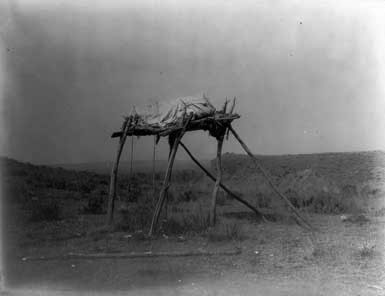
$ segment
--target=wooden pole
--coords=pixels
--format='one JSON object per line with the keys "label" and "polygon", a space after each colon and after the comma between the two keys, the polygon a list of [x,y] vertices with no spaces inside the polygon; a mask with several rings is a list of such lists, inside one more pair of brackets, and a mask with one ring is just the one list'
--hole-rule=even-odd
{"label": "wooden pole", "polygon": [[124,126],[123,129],[123,133],[119,140],[116,156],[111,173],[110,180],[110,184],[107,211],[107,226],[111,226],[113,222],[113,218],[114,206],[116,194],[117,176],[119,163],[124,144],[125,144],[126,139],[127,135],[127,131],[130,123],[129,121],[126,121]]}
{"label": "wooden pole", "polygon": [[228,128],[229,129],[245,151],[251,158],[257,167],[262,173],[265,178],[276,194],[287,204],[294,214],[299,221],[300,222],[307,228],[311,230],[315,230],[314,229],[299,213],[293,205],[286,196],[279,191],[279,190],[272,181],[262,166],[261,166],[256,158],[249,149],[239,136],[234,130],[230,124]]}
{"label": "wooden pole", "polygon": [[129,174],[130,181],[132,180],[133,170],[133,162],[134,146],[134,137],[132,134],[131,139],[131,150],[130,165],[130,170]]}
{"label": "wooden pole", "polygon": [[167,168],[160,194],[159,198],[156,205],[153,216],[149,232],[149,236],[152,236],[159,219],[161,208],[165,199],[167,194],[168,188],[170,184],[171,167],[172,167],[177,149],[177,144],[176,141],[171,151],[171,155],[169,159]]}
{"label": "wooden pole", "polygon": [[[169,151],[168,160],[169,162],[171,155],[173,146],[178,136],[178,134],[174,133],[176,134],[170,134],[168,138],[169,147]],[[168,189],[165,194],[164,207],[165,208],[164,215],[164,220],[166,220],[167,222],[168,216],[168,210],[169,194]],[[170,169],[170,171],[169,182],[171,183],[172,178],[173,166],[173,164]]]}
{"label": "wooden pole", "polygon": [[154,136],[153,151],[153,160],[152,169],[153,181],[152,179],[153,187],[153,192],[155,196],[156,189],[156,185],[155,170],[156,154],[156,136]]}
{"label": "wooden pole", "polygon": [[156,206],[155,209],[150,228],[149,233],[149,237],[150,235],[151,237],[155,230],[156,225],[157,225],[160,214],[168,189],[170,185],[170,180],[172,168],[176,154],[179,143],[185,132],[188,125],[191,120],[192,116],[192,114],[191,114],[184,125],[181,131],[175,139],[171,150],[167,168],[164,180],[158,201]]}
{"label": "wooden pole", "polygon": [[217,152],[216,163],[217,175],[212,196],[210,212],[210,226],[214,226],[216,221],[216,207],[217,197],[220,186],[220,185],[222,178],[222,166],[221,159],[222,149],[223,145],[224,135],[220,135],[218,139],[217,140]]}
{"label": "wooden pole", "polygon": [[[165,207],[164,214],[164,220],[167,221],[168,217],[168,204],[169,194],[168,189],[165,194],[165,199],[164,204],[165,202],[164,209]],[[169,183],[171,183],[172,175],[173,164],[170,169]],[[171,147],[170,145],[169,156],[168,162],[170,160],[171,152],[172,154],[172,149],[173,145]]]}
{"label": "wooden pole", "polygon": [[[264,217],[257,208],[253,206],[245,200],[244,200],[235,194],[231,191],[224,185],[221,183],[219,183],[219,186],[227,193],[233,198],[240,202],[253,211],[258,217],[262,217],[265,221]],[[190,157],[193,161],[209,178],[215,182],[216,182],[216,178],[196,159],[182,141],[179,142],[181,143],[179,143],[185,151]]]}
{"label": "wooden pole", "polygon": [[[222,178],[222,165],[221,160],[222,150],[224,138],[226,131],[227,128],[222,126],[222,125],[217,124],[218,130],[216,135],[217,143],[217,151],[216,162],[217,176],[214,187],[212,195],[209,222],[210,222],[210,226],[214,226],[216,221],[216,206],[217,198]],[[226,114],[227,107],[228,103],[227,96],[226,98],[224,104],[221,110],[222,114]]]}
{"label": "wooden pole", "polygon": [[130,154],[130,167],[128,179],[129,180],[128,187],[128,200],[132,200],[132,196],[131,195],[132,191],[132,187],[133,171],[133,163],[134,145],[134,135],[131,135],[131,139]]}

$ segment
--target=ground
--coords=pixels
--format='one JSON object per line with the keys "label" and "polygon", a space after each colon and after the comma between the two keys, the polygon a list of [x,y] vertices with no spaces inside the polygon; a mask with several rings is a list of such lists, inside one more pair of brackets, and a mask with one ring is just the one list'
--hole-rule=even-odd
{"label": "ground", "polygon": [[[95,294],[154,295],[385,295],[384,246],[384,217],[368,217],[370,221],[342,221],[340,215],[307,215],[311,222],[318,230],[312,234],[294,223],[280,222],[261,223],[252,220],[250,215],[244,215],[233,215],[239,218],[222,218],[219,223],[239,225],[237,240],[216,238],[205,235],[193,235],[184,237],[160,235],[150,240],[136,234],[123,232],[79,234],[75,231],[71,236],[69,232],[60,236],[60,228],[68,232],[68,228],[81,230],[82,225],[89,223],[97,224],[98,217],[90,215],[67,221],[59,221],[54,224],[42,223],[23,231],[23,240],[16,232],[10,233],[6,257],[6,286],[15,294],[29,294],[33,291],[38,295],[54,292],[69,295],[81,292]],[[118,259],[75,259],[29,260],[30,257],[63,255],[69,252],[142,252],[151,250],[155,253],[163,251],[173,252],[183,250],[203,250],[216,251],[241,249],[241,254],[228,256],[214,256]],[[232,210],[235,206],[226,206]]]}

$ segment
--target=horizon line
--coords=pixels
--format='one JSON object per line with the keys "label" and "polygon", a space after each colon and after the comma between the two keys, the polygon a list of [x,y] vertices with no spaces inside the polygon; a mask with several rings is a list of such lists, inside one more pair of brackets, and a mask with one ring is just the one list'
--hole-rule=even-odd
{"label": "horizon line", "polygon": [[[254,155],[263,157],[268,156],[274,157],[285,156],[307,155],[332,154],[357,153],[380,152],[385,153],[385,149],[374,149],[372,150],[362,150],[340,151],[317,152],[309,153],[292,153],[270,154],[254,154]],[[114,160],[109,160],[78,162],[70,162],[40,163],[27,160],[22,160],[12,157],[4,155],[0,155],[0,158],[5,158],[14,160],[19,162],[28,163],[35,165],[48,166],[73,165],[77,165],[95,163],[110,163]],[[248,155],[245,153],[226,152],[221,154],[223,155],[230,154],[246,156]],[[191,158],[183,158],[185,159],[176,158],[177,161],[191,161]],[[133,162],[144,161],[152,161],[152,159],[137,159]],[[206,161],[210,161],[215,159],[215,157],[211,158],[212,159],[206,158],[201,158],[201,160]],[[167,159],[156,159],[156,161],[167,161]],[[120,163],[126,162],[130,160],[121,160]]]}

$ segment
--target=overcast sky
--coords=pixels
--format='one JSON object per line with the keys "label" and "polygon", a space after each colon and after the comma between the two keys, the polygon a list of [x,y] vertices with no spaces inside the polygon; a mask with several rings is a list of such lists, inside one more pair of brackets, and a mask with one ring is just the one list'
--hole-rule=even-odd
{"label": "overcast sky", "polygon": [[[133,104],[139,107],[155,100],[169,101],[177,97],[206,93],[218,107],[226,97],[238,96],[238,104],[236,110],[242,117],[234,123],[234,127],[256,154],[282,154],[385,149],[385,6],[383,1],[333,1],[287,1],[77,1],[4,1],[0,6],[1,33],[0,46],[0,103],[2,124],[0,129],[2,154],[16,159],[38,163],[69,163],[113,160],[118,140],[110,138],[111,133],[121,126],[123,115],[128,114]],[[215,157],[216,142],[203,132],[195,132],[185,137],[185,141],[195,153],[204,158]],[[152,139],[143,137],[135,142],[135,159],[151,159]],[[234,140],[230,139],[225,145],[224,150],[238,153],[242,151]],[[166,159],[166,146],[164,139],[158,150],[158,158]],[[128,148],[123,158],[128,159]],[[179,158],[185,157],[181,151]]]}

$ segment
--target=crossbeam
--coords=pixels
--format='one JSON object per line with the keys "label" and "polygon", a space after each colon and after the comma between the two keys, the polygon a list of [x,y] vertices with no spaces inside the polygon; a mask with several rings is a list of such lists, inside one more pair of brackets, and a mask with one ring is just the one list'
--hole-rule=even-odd
{"label": "crossbeam", "polygon": [[[190,131],[201,130],[210,130],[215,123],[222,125],[226,125],[230,124],[234,120],[240,118],[240,115],[236,114],[227,114],[216,112],[214,115],[194,120],[191,121],[186,128],[186,132]],[[167,136],[174,132],[180,131],[182,128],[180,124],[177,124],[163,127],[147,125],[139,123],[141,124],[131,124],[127,131],[127,135],[130,136],[134,135],[137,136],[147,136],[152,135]],[[123,134],[123,130],[115,132],[111,135],[111,138],[121,137]]]}

